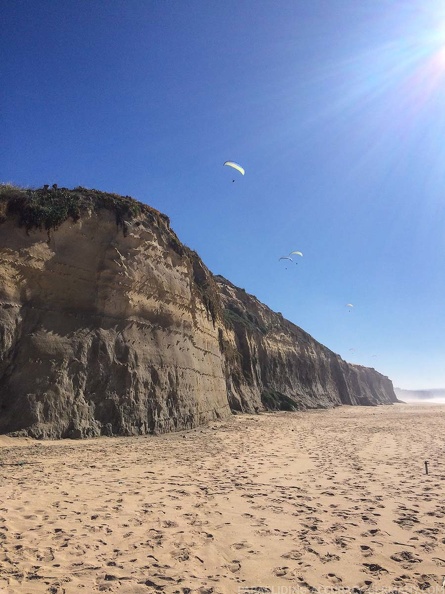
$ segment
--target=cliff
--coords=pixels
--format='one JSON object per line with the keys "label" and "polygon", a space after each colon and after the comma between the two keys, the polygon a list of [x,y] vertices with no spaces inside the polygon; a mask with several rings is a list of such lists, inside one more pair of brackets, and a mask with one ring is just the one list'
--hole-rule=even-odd
{"label": "cliff", "polygon": [[236,287],[221,276],[216,277],[223,306],[226,331],[222,349],[225,354],[225,372],[229,402],[232,409],[247,412],[256,412],[265,408],[272,410],[296,410],[312,408],[324,408],[341,405],[364,405],[389,404],[397,401],[391,381],[373,369],[347,363],[338,355],[319,343],[307,333],[261,303],[255,297]]}
{"label": "cliff", "polygon": [[310,336],[222,278],[213,276],[195,253],[182,244],[171,229],[167,216],[130,198],[80,188],[23,190],[3,185],[0,194],[0,431],[46,438],[141,434],[190,428],[213,419],[226,418],[234,410],[297,409],[343,404],[374,404],[396,402],[391,382],[373,370],[349,365]]}

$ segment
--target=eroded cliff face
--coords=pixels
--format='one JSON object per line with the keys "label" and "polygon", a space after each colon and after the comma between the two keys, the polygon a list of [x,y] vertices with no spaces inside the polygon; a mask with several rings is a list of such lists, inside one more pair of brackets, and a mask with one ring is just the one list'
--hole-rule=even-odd
{"label": "eroded cliff face", "polygon": [[373,369],[346,363],[341,357],[319,343],[301,329],[268,308],[253,296],[238,288],[222,277],[217,276],[227,329],[221,338],[222,346],[226,359],[226,377],[228,398],[232,409],[247,412],[256,412],[266,408],[272,410],[300,410],[341,405],[371,405],[398,402],[390,380]]}
{"label": "eroded cliff face", "polygon": [[376,404],[396,401],[391,382],[375,370],[349,365],[312,337],[221,277],[213,277],[196,254],[181,244],[169,226],[168,218],[149,207],[123,198],[124,208],[114,195],[97,194],[79,210],[77,200],[83,193],[67,191],[59,198],[49,190],[40,190],[12,202],[0,198],[0,433],[12,432],[42,438],[143,434],[190,428],[214,419],[225,418],[233,411],[257,412],[265,410],[325,407],[340,404]]}
{"label": "eroded cliff face", "polygon": [[0,227],[0,432],[23,431],[31,436],[48,438],[138,434],[192,427],[209,420],[229,416],[229,409],[212,299],[213,277],[195,254],[180,244],[164,216],[147,210],[119,227],[113,212],[103,209],[98,212],[85,212],[77,222],[69,220],[53,231],[20,228],[15,217],[8,218]]}

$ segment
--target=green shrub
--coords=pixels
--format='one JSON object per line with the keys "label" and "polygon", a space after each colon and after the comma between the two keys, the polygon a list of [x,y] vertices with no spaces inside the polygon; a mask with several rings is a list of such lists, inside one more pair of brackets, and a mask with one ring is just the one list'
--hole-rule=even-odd
{"label": "green shrub", "polygon": [[20,226],[24,226],[28,231],[33,228],[49,230],[56,229],[65,221],[69,219],[76,221],[85,213],[93,211],[97,212],[103,209],[114,212],[116,219],[116,224],[126,231],[125,222],[143,213],[152,220],[161,219],[169,226],[168,217],[128,196],[123,197],[116,194],[101,192],[97,190],[78,187],[71,189],[45,186],[37,189],[27,189],[9,184],[0,184],[0,222],[4,222],[10,216],[16,217]]}

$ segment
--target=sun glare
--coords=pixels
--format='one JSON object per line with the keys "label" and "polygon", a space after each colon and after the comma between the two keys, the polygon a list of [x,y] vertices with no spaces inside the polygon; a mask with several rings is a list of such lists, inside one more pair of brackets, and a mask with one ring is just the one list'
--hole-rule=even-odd
{"label": "sun glare", "polygon": [[439,49],[436,55],[437,65],[441,68],[445,69],[445,42]]}
{"label": "sun glare", "polygon": [[437,64],[445,65],[445,19],[441,19],[437,25],[426,35],[426,43],[431,46],[431,50],[435,55],[437,59]]}

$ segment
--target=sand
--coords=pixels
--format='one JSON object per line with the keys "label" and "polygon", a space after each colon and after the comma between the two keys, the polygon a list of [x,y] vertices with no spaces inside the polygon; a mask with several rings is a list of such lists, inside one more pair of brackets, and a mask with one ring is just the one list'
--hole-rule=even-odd
{"label": "sand", "polygon": [[[340,591],[355,588],[362,591],[432,592],[442,594],[445,571],[445,405],[396,405],[370,408],[344,407],[326,411],[235,416],[229,421],[187,432],[160,436],[76,441],[44,442],[0,436],[0,593],[20,594],[97,592],[128,593],[267,593],[280,594]],[[429,461],[429,475],[425,475],[425,461]]]}

